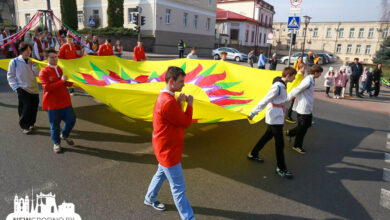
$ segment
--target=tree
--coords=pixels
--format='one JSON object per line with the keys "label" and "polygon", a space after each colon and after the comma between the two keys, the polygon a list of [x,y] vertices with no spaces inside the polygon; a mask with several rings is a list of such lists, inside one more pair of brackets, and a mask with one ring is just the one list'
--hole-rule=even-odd
{"label": "tree", "polygon": [[71,29],[76,30],[78,29],[77,9],[77,7],[76,0],[60,0],[61,15],[62,21],[65,24],[71,28]]}
{"label": "tree", "polygon": [[108,0],[108,6],[107,10],[108,20],[108,26],[111,27],[123,27],[124,21],[124,11],[123,7],[124,3],[124,0]]}
{"label": "tree", "polygon": [[388,37],[383,43],[380,47],[380,48],[376,53],[376,57],[373,59],[374,63],[390,64],[390,37]]}

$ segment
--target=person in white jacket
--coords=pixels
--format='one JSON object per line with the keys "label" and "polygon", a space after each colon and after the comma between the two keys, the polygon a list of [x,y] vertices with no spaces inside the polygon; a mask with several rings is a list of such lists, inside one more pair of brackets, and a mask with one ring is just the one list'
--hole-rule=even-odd
{"label": "person in white jacket", "polygon": [[275,147],[277,163],[276,173],[281,176],[288,178],[292,178],[293,176],[291,172],[287,170],[285,163],[283,150],[284,148],[283,127],[285,119],[286,111],[284,104],[286,102],[287,94],[287,83],[293,81],[297,72],[294,68],[290,67],[286,67],[282,73],[282,77],[277,77],[273,80],[273,84],[267,94],[252,111],[248,117],[251,121],[254,116],[267,107],[266,112],[265,121],[267,125],[267,130],[252,150],[248,155],[248,159],[253,160],[259,162],[264,162],[264,160],[259,157],[259,152],[265,145],[269,141],[274,137],[275,143]]}
{"label": "person in white jacket", "polygon": [[38,75],[38,70],[33,64],[29,58],[31,54],[32,49],[30,45],[26,43],[22,42],[19,46],[20,55],[10,61],[8,70],[7,75],[8,82],[10,86],[13,90],[17,92],[19,101],[18,108],[19,120],[19,124],[25,134],[30,134],[35,125],[39,102],[39,89],[38,84],[36,78]]}
{"label": "person in white jacket", "polygon": [[297,114],[297,119],[298,123],[297,126],[290,130],[286,130],[286,135],[290,138],[295,136],[295,140],[292,149],[299,153],[303,154],[307,153],[303,146],[304,137],[308,129],[312,124],[312,117],[314,98],[314,91],[315,83],[314,79],[320,77],[323,71],[322,67],[318,65],[313,65],[310,70],[310,75],[304,78],[298,86],[291,90],[291,91],[288,95],[287,100],[289,101],[295,97],[296,99],[294,104],[293,109]]}
{"label": "person in white jacket", "polygon": [[329,91],[330,93],[330,89],[334,87],[335,79],[335,74],[334,69],[333,67],[329,67],[329,69],[327,73],[326,73],[324,77],[325,81],[324,80],[324,85],[326,88],[326,97],[330,98]]}

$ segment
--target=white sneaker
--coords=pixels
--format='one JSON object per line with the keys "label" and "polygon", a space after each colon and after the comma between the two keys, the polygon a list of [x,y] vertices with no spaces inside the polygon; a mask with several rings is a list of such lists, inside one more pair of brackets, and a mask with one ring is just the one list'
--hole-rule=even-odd
{"label": "white sneaker", "polygon": [[27,135],[32,133],[32,130],[30,129],[24,129],[22,130],[23,134],[26,134]]}
{"label": "white sneaker", "polygon": [[64,138],[62,134],[60,136],[61,139],[67,142],[67,144],[73,146],[74,145],[74,141],[69,137],[68,138]]}
{"label": "white sneaker", "polygon": [[57,154],[62,152],[62,148],[61,148],[60,144],[54,144],[53,150],[55,154],[56,153]]}

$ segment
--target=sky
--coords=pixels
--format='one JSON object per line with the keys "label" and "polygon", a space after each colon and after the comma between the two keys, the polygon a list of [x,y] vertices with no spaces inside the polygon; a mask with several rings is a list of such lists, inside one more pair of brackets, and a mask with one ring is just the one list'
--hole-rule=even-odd
{"label": "sky", "polygon": [[[311,17],[313,22],[321,22],[356,21],[380,21],[382,14],[382,0],[303,0],[301,5],[299,7],[303,10],[299,16],[307,15]],[[274,6],[276,14],[275,13],[274,20],[276,22],[287,22],[289,14],[289,9],[291,5],[289,0],[265,0]],[[390,6],[390,0],[387,0],[389,8]]]}

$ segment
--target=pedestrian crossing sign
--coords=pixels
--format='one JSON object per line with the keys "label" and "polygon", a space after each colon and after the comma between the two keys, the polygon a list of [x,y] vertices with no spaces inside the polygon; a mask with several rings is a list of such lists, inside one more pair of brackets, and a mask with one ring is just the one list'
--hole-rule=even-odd
{"label": "pedestrian crossing sign", "polygon": [[288,27],[286,28],[291,29],[299,29],[300,19],[300,17],[298,16],[290,16],[288,19]]}

